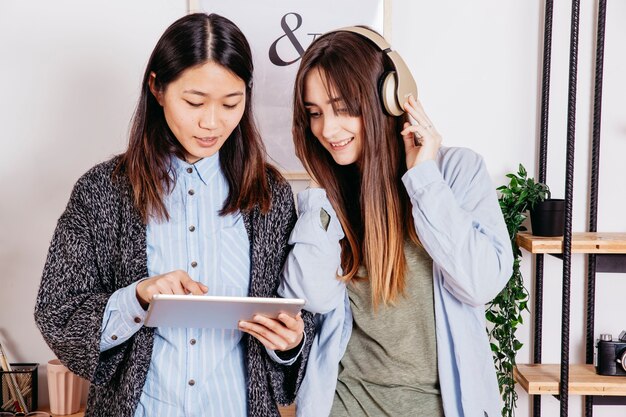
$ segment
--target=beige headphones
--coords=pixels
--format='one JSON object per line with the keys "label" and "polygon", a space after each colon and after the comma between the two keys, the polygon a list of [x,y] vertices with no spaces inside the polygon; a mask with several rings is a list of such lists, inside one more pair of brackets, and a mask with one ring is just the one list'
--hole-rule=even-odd
{"label": "beige headphones", "polygon": [[395,51],[391,50],[391,46],[383,37],[373,30],[364,27],[354,26],[337,29],[330,32],[345,31],[355,33],[364,37],[369,40],[388,56],[393,64],[394,70],[390,71],[384,73],[379,80],[379,91],[383,106],[386,113],[393,116],[399,116],[404,114],[403,104],[406,102],[408,95],[412,95],[417,99],[417,88],[416,83],[410,71],[401,56]]}

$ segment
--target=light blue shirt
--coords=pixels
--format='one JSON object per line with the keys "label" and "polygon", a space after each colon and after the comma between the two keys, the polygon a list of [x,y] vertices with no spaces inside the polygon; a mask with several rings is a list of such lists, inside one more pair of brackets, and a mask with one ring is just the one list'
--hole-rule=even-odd
{"label": "light blue shirt", "polygon": [[[184,270],[195,280],[207,285],[209,295],[242,296],[248,295],[250,274],[250,244],[242,217],[239,213],[222,216],[218,215],[230,190],[219,164],[219,154],[190,164],[173,157],[172,162],[176,183],[170,194],[163,199],[170,216],[170,221],[149,221],[146,232],[148,271],[150,277],[176,270]],[[241,332],[237,330],[217,329],[165,328],[156,328],[151,362],[135,416],[199,416],[247,416],[246,370]],[[115,292],[110,298],[104,314],[101,347],[103,351],[126,341],[142,326],[146,313],[136,299],[136,283]],[[278,363],[292,364],[298,357],[288,361],[280,360],[272,350],[267,353]]]}
{"label": "light blue shirt", "polygon": [[[446,417],[494,417],[500,415],[501,405],[494,364],[486,329],[484,305],[498,294],[511,276],[513,258],[511,244],[493,185],[481,157],[467,148],[441,148],[435,161],[426,161],[409,170],[402,179],[412,204],[412,214],[417,233],[424,247],[433,260],[434,294],[438,371],[444,409]],[[317,333],[311,349],[305,378],[297,397],[297,416],[323,417],[329,414],[334,396],[339,362],[345,351],[352,330],[352,315],[345,285],[336,279],[340,264],[340,241],[344,234],[323,189],[310,189],[298,194],[299,219],[290,237],[290,244],[295,244],[284,268],[284,281],[278,291],[282,296],[305,298],[307,310],[317,314]],[[330,214],[331,220],[326,231],[321,225],[319,212],[322,208]]]}

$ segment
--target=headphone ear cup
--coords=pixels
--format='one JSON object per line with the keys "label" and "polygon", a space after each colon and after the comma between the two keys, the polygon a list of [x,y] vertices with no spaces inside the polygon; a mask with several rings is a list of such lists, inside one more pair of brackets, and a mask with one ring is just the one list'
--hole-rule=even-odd
{"label": "headphone ear cup", "polygon": [[397,90],[398,86],[397,79],[397,75],[395,71],[386,71],[379,79],[378,88],[379,86],[379,93],[384,111],[391,116],[399,116],[405,112],[397,101]]}

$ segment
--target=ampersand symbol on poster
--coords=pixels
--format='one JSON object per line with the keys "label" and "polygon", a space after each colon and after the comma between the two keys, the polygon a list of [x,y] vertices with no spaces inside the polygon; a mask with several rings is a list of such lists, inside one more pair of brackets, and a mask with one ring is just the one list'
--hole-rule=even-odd
{"label": "ampersand symbol on poster", "polygon": [[[269,58],[272,63],[277,66],[288,66],[298,61],[304,53],[304,49],[295,35],[294,32],[300,28],[302,24],[302,17],[299,13],[291,12],[284,15],[281,20],[281,27],[285,34],[281,36],[272,43],[269,50]],[[278,44],[285,36],[295,49],[298,55],[295,59],[288,61],[285,60],[280,57],[277,50]],[[296,26],[292,29],[287,22],[287,17],[291,15],[296,16]],[[313,36],[313,40],[321,34],[318,33],[307,33]]]}

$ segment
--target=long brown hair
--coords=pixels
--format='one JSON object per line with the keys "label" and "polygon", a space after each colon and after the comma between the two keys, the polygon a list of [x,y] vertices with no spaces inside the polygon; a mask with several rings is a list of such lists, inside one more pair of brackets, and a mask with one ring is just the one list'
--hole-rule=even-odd
{"label": "long brown hair", "polygon": [[265,149],[253,118],[252,78],[253,66],[251,51],[245,36],[233,22],[216,14],[195,13],[182,17],[167,28],[157,43],[148,62],[143,78],[141,93],[131,124],[128,149],[122,156],[114,174],[127,176],[133,188],[134,201],[145,223],[152,215],[158,219],[170,219],[162,198],[172,189],[176,179],[170,176],[175,172],[170,165],[172,155],[184,159],[183,148],[169,128],[165,119],[163,110],[151,92],[149,86],[150,73],[156,73],[155,87],[162,92],[187,69],[211,61],[223,66],[243,80],[246,85],[246,103],[242,119],[220,150],[219,156],[220,164],[229,185],[229,193],[220,214],[251,210],[257,203],[263,213],[270,209],[271,198],[267,176],[268,172],[278,179],[282,178],[275,169],[265,162]]}
{"label": "long brown hair", "polygon": [[[419,241],[413,225],[410,200],[401,182],[401,176],[406,170],[405,153],[400,133],[406,118],[385,115],[378,91],[378,81],[382,74],[391,69],[391,64],[376,47],[363,37],[354,33],[338,31],[327,34],[314,41],[304,54],[296,77],[294,95],[293,135],[296,153],[309,173],[325,190],[343,228],[346,237],[341,242],[341,264],[344,274],[341,278],[347,281],[357,279],[359,266],[364,264],[371,284],[373,305],[392,304],[404,290],[407,265],[404,253],[404,242],[406,235],[415,242]],[[350,116],[361,118],[363,143],[358,165],[339,166],[312,133],[309,116],[304,104],[305,82],[310,71],[319,71],[331,98],[340,97]]]}

